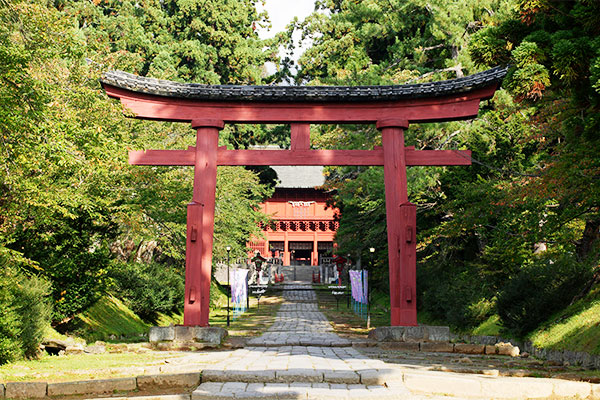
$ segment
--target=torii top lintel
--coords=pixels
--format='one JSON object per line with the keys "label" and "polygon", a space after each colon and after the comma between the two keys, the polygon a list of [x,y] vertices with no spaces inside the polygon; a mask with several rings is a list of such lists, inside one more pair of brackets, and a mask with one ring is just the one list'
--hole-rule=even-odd
{"label": "torii top lintel", "polygon": [[473,118],[477,115],[480,101],[491,98],[508,70],[502,66],[465,77],[446,81],[406,85],[376,86],[264,86],[208,85],[181,83],[138,76],[120,71],[106,72],[100,80],[108,95],[117,98],[139,118],[171,121],[190,122],[196,120],[219,120],[228,123],[375,123],[379,121],[392,119],[413,122],[432,122]]}
{"label": "torii top lintel", "polygon": [[[384,165],[384,151],[381,147],[370,150],[310,150],[310,123],[376,123],[379,129],[395,127],[405,129],[412,122],[429,122],[455,120],[475,117],[478,113],[480,101],[492,97],[506,73],[507,68],[498,67],[459,79],[412,85],[343,87],[337,86],[247,86],[187,84],[142,77],[119,71],[105,73],[101,81],[108,95],[117,98],[139,118],[170,121],[191,122],[193,127],[200,130],[205,126],[222,130],[224,123],[291,123],[291,150],[230,150],[219,148],[214,150],[217,154],[217,165]],[[184,150],[162,150],[130,151],[129,162],[134,165],[195,165],[198,156],[195,146]],[[402,152],[405,165],[471,165],[470,151],[434,150],[418,151],[406,146]]]}

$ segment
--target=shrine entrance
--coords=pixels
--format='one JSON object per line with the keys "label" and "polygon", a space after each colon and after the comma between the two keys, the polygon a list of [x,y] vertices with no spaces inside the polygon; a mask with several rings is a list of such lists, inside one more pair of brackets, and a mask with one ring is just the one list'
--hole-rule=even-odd
{"label": "shrine entrance", "polygon": [[[408,200],[406,174],[407,166],[471,165],[470,150],[420,150],[405,146],[404,133],[411,123],[436,122],[474,118],[478,113],[480,102],[493,96],[506,72],[506,68],[497,67],[471,76],[447,81],[409,85],[354,87],[328,87],[238,86],[187,84],[141,77],[118,71],[105,73],[100,81],[109,96],[116,98],[138,118],[190,123],[197,132],[196,145],[185,150],[163,150],[129,151],[129,163],[135,165],[171,165],[194,166],[193,196],[187,214],[186,269],[184,320],[185,326],[208,326],[217,165],[308,165],[383,166],[385,179],[391,319],[391,326],[417,326],[416,295],[416,207]],[[218,146],[218,132],[227,124],[290,123],[291,145],[289,150],[230,150]],[[310,123],[317,124],[375,124],[382,134],[382,146],[367,150],[310,150]]]}

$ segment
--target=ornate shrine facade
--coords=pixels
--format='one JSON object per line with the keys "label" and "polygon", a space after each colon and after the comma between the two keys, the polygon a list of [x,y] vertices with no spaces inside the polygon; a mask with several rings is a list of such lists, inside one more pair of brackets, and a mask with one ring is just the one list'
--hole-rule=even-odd
{"label": "ornate shrine facade", "polygon": [[327,205],[330,195],[322,190],[311,188],[276,188],[274,195],[261,205],[262,211],[267,215],[271,216],[272,222],[263,226],[264,239],[256,239],[249,244],[253,251],[259,251],[262,256],[280,258],[284,265],[319,265],[323,257],[328,257],[332,255],[334,237],[339,224],[334,218],[338,210]]}

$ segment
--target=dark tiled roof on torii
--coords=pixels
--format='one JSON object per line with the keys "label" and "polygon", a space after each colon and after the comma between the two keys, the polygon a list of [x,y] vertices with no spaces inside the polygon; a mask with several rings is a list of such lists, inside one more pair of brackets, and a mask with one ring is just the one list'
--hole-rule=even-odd
{"label": "dark tiled roof on torii", "polygon": [[139,76],[121,71],[112,71],[104,73],[101,79],[102,85],[108,85],[136,92],[166,97],[187,99],[221,101],[303,102],[318,101],[337,102],[360,101],[385,101],[429,97],[434,97],[458,94],[500,83],[507,73],[507,67],[496,67],[491,69],[468,76],[450,80],[426,83],[402,85],[362,86],[255,86],[233,85],[208,85],[192,83],[182,83]]}

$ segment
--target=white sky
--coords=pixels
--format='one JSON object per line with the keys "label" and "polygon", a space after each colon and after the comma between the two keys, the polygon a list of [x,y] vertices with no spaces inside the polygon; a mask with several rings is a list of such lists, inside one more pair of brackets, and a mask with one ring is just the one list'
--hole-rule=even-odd
{"label": "white sky", "polygon": [[[296,16],[301,21],[314,11],[314,0],[265,0],[265,8],[267,11],[271,21],[272,27],[269,31],[261,29],[259,29],[259,36],[262,38],[271,38],[277,33],[284,30],[286,25]],[[263,8],[262,6],[259,2],[256,7],[260,12]]]}
{"label": "white sky", "polygon": [[[257,8],[259,12],[266,8],[272,26],[270,30],[259,28],[258,31],[259,37],[264,39],[273,37],[279,32],[283,31],[288,24],[292,21],[294,17],[298,17],[299,22],[303,20],[314,11],[314,0],[265,0],[265,6],[257,2]],[[300,33],[296,32],[293,37],[296,47],[292,58],[296,61],[304,50],[310,44],[306,43],[302,43],[303,46],[299,46]],[[269,73],[275,72],[276,68],[272,63],[267,63],[267,69]],[[279,53],[283,57],[283,48]]]}

